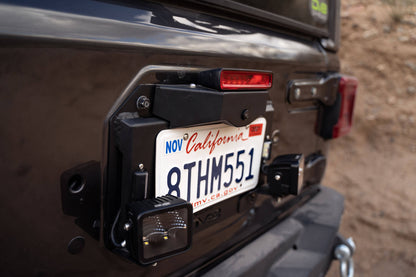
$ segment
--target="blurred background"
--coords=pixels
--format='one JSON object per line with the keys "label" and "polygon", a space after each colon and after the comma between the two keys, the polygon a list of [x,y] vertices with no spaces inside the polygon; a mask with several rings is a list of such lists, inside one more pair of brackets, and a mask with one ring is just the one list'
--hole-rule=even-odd
{"label": "blurred background", "polygon": [[[332,141],[324,185],[334,188],[345,195],[345,210],[340,232],[344,235],[353,237],[357,245],[357,250],[354,257],[356,268],[356,276],[416,276],[416,0],[376,0],[364,1],[342,0],[341,45],[340,53],[341,63],[341,71],[345,74],[356,76],[359,80],[358,98],[356,100],[353,130],[348,136]],[[338,276],[339,262],[334,262],[328,276]]]}

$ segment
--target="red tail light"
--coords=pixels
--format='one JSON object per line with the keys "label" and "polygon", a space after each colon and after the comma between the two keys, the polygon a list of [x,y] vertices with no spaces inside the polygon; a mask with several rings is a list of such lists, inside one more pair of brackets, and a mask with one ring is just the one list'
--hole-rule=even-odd
{"label": "red tail light", "polygon": [[222,70],[220,76],[220,86],[221,90],[253,90],[251,89],[258,90],[269,89],[272,85],[272,73],[260,72],[247,71],[227,70]]}
{"label": "red tail light", "polygon": [[342,76],[339,80],[338,91],[336,91],[336,101],[331,105],[322,105],[318,116],[317,129],[318,134],[325,139],[337,138],[346,135],[350,130],[352,126],[352,121],[355,99],[358,83],[357,79],[355,77],[347,76]]}
{"label": "red tail light", "polygon": [[341,99],[340,110],[337,123],[333,126],[332,133],[332,138],[340,137],[347,134],[350,130],[352,126],[352,120],[356,93],[358,84],[358,80],[354,77],[348,76],[344,76],[340,79],[339,88],[339,92]]}

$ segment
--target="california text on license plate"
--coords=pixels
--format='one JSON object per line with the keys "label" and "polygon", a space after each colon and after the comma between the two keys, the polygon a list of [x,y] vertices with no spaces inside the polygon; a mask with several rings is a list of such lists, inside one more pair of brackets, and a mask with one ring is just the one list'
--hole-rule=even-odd
{"label": "california text on license plate", "polygon": [[198,211],[231,197],[252,189],[256,186],[258,182],[266,122],[265,118],[259,118],[250,124],[239,128],[223,124],[219,124],[187,128],[169,129],[161,131],[157,136],[156,145],[156,183],[155,188],[156,196],[162,196],[168,194],[175,195],[192,203],[194,212]]}

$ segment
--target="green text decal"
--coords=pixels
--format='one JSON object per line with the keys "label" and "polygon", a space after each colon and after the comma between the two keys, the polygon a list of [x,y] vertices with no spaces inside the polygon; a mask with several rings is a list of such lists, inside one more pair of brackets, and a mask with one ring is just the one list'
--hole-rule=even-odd
{"label": "green text decal", "polygon": [[311,13],[314,19],[319,22],[323,23],[327,21],[328,13],[328,5],[327,0],[311,0]]}
{"label": "green text decal", "polygon": [[328,11],[327,4],[325,2],[321,2],[318,0],[312,0],[311,5],[313,10],[317,11],[325,15],[327,15],[327,9]]}

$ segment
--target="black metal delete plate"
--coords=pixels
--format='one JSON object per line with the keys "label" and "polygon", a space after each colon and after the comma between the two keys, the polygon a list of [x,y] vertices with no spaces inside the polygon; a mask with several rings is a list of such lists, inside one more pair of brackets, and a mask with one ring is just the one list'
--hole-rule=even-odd
{"label": "black metal delete plate", "polygon": [[207,89],[203,87],[197,87],[193,88],[185,85],[158,85],[155,90],[153,110],[153,114],[170,122],[170,128],[204,124],[218,122],[227,122],[238,127],[244,126],[248,124],[258,117],[265,114],[268,95],[268,91],[231,91],[223,92]]}

